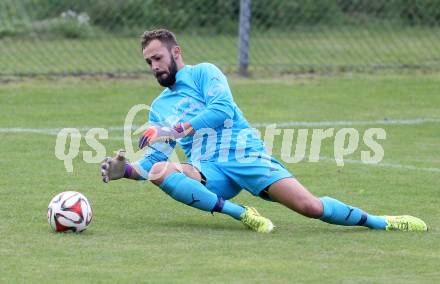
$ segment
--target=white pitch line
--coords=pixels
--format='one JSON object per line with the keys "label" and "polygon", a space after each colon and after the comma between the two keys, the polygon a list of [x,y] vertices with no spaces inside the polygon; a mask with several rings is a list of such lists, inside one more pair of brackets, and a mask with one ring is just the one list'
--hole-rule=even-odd
{"label": "white pitch line", "polygon": [[348,159],[338,160],[334,158],[319,156],[320,160],[322,160],[332,162],[340,161],[346,163],[353,164],[357,164],[371,166],[390,168],[409,170],[416,171],[420,171],[433,172],[440,173],[440,168],[430,167],[429,168],[423,167],[418,167],[411,165],[407,165],[388,163],[382,163],[384,162],[376,163],[366,163],[360,160],[356,160]]}
{"label": "white pitch line", "polygon": [[[252,126],[256,128],[262,127],[266,127],[270,125],[276,125],[276,127],[310,127],[333,126],[353,126],[360,125],[358,126],[367,125],[415,125],[427,123],[440,123],[440,118],[418,118],[414,119],[386,119],[376,120],[354,121],[327,121],[305,122],[298,121],[262,123],[252,123]],[[62,128],[31,128],[14,127],[10,128],[0,128],[0,133],[32,133],[39,134],[56,135]],[[124,130],[124,126],[111,126],[104,129],[118,131]],[[76,128],[80,131],[87,131],[93,127],[82,127]],[[134,125],[131,129],[134,130],[141,126]]]}
{"label": "white pitch line", "polygon": [[26,128],[15,127],[11,128],[0,128],[0,133],[29,133],[42,134],[57,135],[57,133],[62,129],[60,128]]}
{"label": "white pitch line", "polygon": [[354,121],[328,121],[306,122],[292,121],[288,122],[272,123],[253,123],[252,126],[257,128],[260,127],[266,127],[270,125],[276,125],[276,127],[293,127],[291,126],[300,127],[309,127],[332,126],[345,126],[368,125],[416,125],[426,123],[440,123],[440,118],[419,118],[415,119],[386,119],[376,120]]}
{"label": "white pitch line", "polygon": [[[14,127],[12,128],[0,128],[0,133],[30,133],[41,134],[52,135],[56,135],[64,128],[28,128]],[[94,127],[87,128],[85,127],[81,127],[79,128],[75,128],[81,131],[86,131]],[[73,127],[68,127],[71,128]]]}

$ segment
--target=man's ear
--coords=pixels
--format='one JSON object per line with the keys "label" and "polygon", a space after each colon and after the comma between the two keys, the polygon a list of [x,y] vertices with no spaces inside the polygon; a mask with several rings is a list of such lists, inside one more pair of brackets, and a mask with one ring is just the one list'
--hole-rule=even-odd
{"label": "man's ear", "polygon": [[172,53],[174,60],[176,60],[180,57],[181,53],[181,50],[179,46],[174,46],[172,49]]}

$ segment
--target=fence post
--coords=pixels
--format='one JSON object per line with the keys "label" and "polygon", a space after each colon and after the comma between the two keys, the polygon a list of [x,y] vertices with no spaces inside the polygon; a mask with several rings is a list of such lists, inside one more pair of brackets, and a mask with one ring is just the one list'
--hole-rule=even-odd
{"label": "fence post", "polygon": [[248,58],[249,46],[250,26],[251,12],[251,0],[240,0],[240,4],[239,27],[239,49],[238,53],[239,73],[240,75],[245,77],[249,75],[248,70],[248,66],[249,62]]}

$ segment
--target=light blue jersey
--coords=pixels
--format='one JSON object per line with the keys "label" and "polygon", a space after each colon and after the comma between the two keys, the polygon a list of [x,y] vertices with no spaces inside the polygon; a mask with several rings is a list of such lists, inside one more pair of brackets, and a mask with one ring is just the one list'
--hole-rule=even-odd
{"label": "light blue jersey", "polygon": [[[252,150],[252,152],[265,152],[263,143],[252,130],[249,124],[234,101],[226,78],[216,66],[208,63],[204,63],[193,66],[187,65],[177,72],[175,85],[164,90],[152,103],[149,118],[150,123],[159,123],[171,127],[180,122],[189,122],[196,131],[196,135],[188,136],[177,141],[188,158],[190,162],[202,160],[217,161],[230,161],[247,154]],[[159,153],[149,152],[146,158],[152,155],[156,156],[153,161],[166,160],[172,149],[160,145],[152,145],[164,152]],[[239,142],[237,145],[237,137]]]}
{"label": "light blue jersey", "polygon": [[[221,165],[238,166],[242,164],[247,164],[246,171],[250,170],[250,164],[266,162],[267,173],[256,172],[252,175],[272,176],[274,162],[276,168],[285,169],[281,165],[267,154],[263,142],[249,124],[234,101],[226,77],[214,64],[204,63],[193,66],[186,65],[176,73],[176,83],[171,87],[165,89],[152,103],[149,118],[149,122],[153,124],[157,123],[171,127],[178,123],[189,122],[196,132],[192,135],[176,140],[184,152],[189,162],[201,170],[204,174],[210,170],[203,171],[203,167],[214,164],[221,168]],[[144,175],[148,172],[154,163],[167,160],[176,143],[155,143],[147,152],[144,158],[137,163]],[[267,182],[260,183],[254,195],[258,193],[263,185],[267,186],[271,179],[266,178]],[[242,187],[248,188],[253,186],[234,181],[237,188]]]}

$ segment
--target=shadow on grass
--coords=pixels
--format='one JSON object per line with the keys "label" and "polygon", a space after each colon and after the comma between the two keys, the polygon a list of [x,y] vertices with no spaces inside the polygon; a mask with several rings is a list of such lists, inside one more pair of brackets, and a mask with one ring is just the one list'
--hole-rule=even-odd
{"label": "shadow on grass", "polygon": [[[394,233],[381,230],[374,230],[364,227],[333,226],[333,225],[295,225],[293,226],[285,224],[281,224],[275,227],[273,233],[280,234],[305,235],[312,235],[316,237],[320,235],[326,236],[333,235],[331,236],[344,235],[364,235],[371,234]],[[209,231],[218,231],[225,232],[229,231],[234,232],[254,232],[244,227],[241,223],[232,221],[228,222],[226,220],[224,223],[212,222],[212,223],[194,220],[173,220],[169,221],[157,221],[148,224],[151,226],[179,231],[190,229],[190,230]]]}
{"label": "shadow on grass", "polygon": [[163,228],[167,230],[171,229],[173,230],[180,231],[190,229],[190,230],[207,231],[219,231],[224,232],[229,231],[233,232],[244,231],[249,231],[242,225],[238,223],[234,223],[234,221],[222,223],[216,222],[212,222],[212,223],[194,220],[174,220],[170,221],[161,221],[163,222],[158,221],[153,223],[148,224],[158,228]]}

